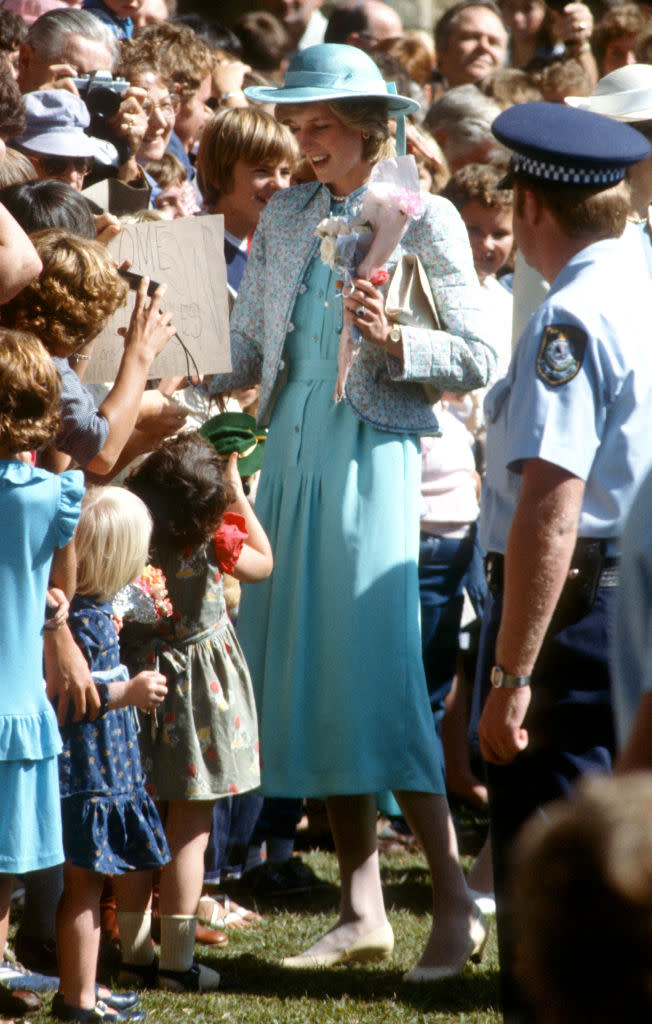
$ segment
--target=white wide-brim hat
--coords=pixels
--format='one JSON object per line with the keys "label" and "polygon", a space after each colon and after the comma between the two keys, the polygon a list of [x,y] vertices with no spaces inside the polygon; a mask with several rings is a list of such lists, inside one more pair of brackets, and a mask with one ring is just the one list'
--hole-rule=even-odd
{"label": "white wide-brim hat", "polygon": [[593,93],[589,97],[569,96],[564,99],[567,105],[601,114],[623,122],[639,122],[652,120],[652,64],[632,64],[618,69],[603,77],[598,83]]}

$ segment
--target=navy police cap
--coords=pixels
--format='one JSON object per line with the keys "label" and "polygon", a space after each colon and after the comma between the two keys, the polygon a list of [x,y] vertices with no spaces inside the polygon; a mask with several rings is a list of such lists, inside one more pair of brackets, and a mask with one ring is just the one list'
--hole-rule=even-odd
{"label": "navy police cap", "polygon": [[499,141],[514,151],[511,170],[545,182],[562,184],[609,187],[624,178],[627,167],[650,156],[651,147],[643,135],[630,126],[598,114],[550,102],[530,102],[516,105],[502,112],[493,122],[492,132]]}

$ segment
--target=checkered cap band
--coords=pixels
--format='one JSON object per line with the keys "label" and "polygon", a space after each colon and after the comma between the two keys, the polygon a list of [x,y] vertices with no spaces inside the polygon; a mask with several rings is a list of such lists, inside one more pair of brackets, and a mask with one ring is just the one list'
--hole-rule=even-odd
{"label": "checkered cap band", "polygon": [[552,182],[581,185],[605,185],[614,184],[622,180],[625,176],[626,170],[623,166],[607,168],[575,168],[554,163],[515,153],[513,159],[514,171],[521,172],[530,176]]}

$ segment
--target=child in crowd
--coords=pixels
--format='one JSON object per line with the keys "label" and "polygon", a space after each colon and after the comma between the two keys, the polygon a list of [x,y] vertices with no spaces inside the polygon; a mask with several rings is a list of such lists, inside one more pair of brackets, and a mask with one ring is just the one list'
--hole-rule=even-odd
{"label": "child in crowd", "polygon": [[514,858],[511,896],[519,910],[516,920],[518,943],[516,971],[529,1007],[520,1017],[537,1024],[616,1024],[652,1020],[652,776],[647,772],[612,777],[600,773],[584,779],[568,798],[552,802],[525,825]]}
{"label": "child in crowd", "polygon": [[0,590],[3,606],[0,652],[0,685],[2,700],[0,739],[0,781],[6,813],[0,816],[0,955],[5,949],[13,875],[51,867],[63,861],[57,756],[62,747],[56,720],[43,684],[43,630],[48,578],[70,597],[74,588],[74,558],[70,547],[81,506],[84,480],[80,472],[68,472],[57,476],[33,467],[27,453],[48,444],[57,431],[60,388],[59,378],[47,351],[34,336],[22,331],[0,330],[0,514],[3,524],[3,540],[0,561]]}
{"label": "child in crowd", "polygon": [[198,181],[205,209],[208,213],[224,215],[225,252],[228,284],[234,292],[238,290],[246,262],[251,236],[268,201],[276,191],[289,186],[292,169],[299,157],[298,145],[289,130],[264,111],[247,107],[221,110],[204,126],[197,157]]}
{"label": "child in crowd", "polygon": [[56,453],[48,464],[53,468],[65,468],[69,460],[61,458],[60,452],[75,459],[80,466],[101,477],[112,473],[182,425],[186,417],[181,408],[158,392],[143,393],[151,363],[175,332],[169,314],[159,311],[165,285],[159,287],[146,307],[147,282],[141,282],[132,317],[124,335],[124,351],[113,387],[98,409],[80,378],[91,356],[92,344],[116,309],[125,301],[127,286],[104,244],[81,238],[59,228],[35,233],[32,240],[44,267],[41,274],[0,310],[0,318],[5,326],[33,329],[53,357],[62,382],[61,425],[55,441]]}
{"label": "child in crowd", "polygon": [[512,269],[511,262],[514,244],[513,231],[513,194],[511,189],[500,189],[498,185],[505,172],[490,164],[469,164],[455,172],[441,194],[452,202],[459,212],[466,226],[473,254],[475,268],[485,294],[488,330],[498,356],[497,380],[506,374],[511,354],[512,295],[508,288],[512,277],[504,281],[498,275]]}
{"label": "child in crowd", "polygon": [[[149,456],[127,479],[127,486],[144,500],[154,519],[152,563],[163,570],[174,612],[158,629],[124,623],[121,639],[125,659],[133,672],[156,661],[167,677],[168,693],[157,720],[142,730],[140,737],[143,764],[153,796],[166,804],[165,825],[172,861],[162,869],[160,888],[161,940],[159,986],[177,991],[218,988],[219,973],[193,961],[194,938],[204,873],[204,857],[215,799],[259,786],[257,718],[249,673],[224,604],[222,573],[227,572],[248,583],[266,578],[272,570],[272,555],[267,538],[243,492],[235,451],[226,464],[197,432],[187,432],[170,440]],[[121,979],[125,984],[151,977],[153,954],[151,946],[130,962],[126,956]]]}
{"label": "child in crowd", "polygon": [[188,180],[187,170],[181,162],[173,153],[166,151],[159,160],[150,161],[145,168],[148,174],[154,179],[159,189],[153,200],[155,209],[161,212],[166,219],[175,219],[192,216],[199,211],[196,192]]}
{"label": "child in crowd", "polygon": [[152,951],[150,898],[151,870],[169,861],[168,848],[156,807],[147,793],[141,767],[134,706],[152,713],[168,693],[163,674],[147,669],[131,679],[121,663],[111,597],[143,572],[151,538],[151,518],[141,499],[119,487],[90,489],[85,496],[76,537],[77,591],[70,607],[69,622],[74,638],[84,654],[101,697],[102,711],[96,721],[73,721],[72,708],[62,732],[64,748],[59,763],[65,857],[64,889],[57,913],[57,946],[61,983],[53,1004],[54,1013],[63,1020],[122,1020],[124,1010],[132,1017],[137,996],[108,994],[96,1002],[96,969],[100,938],[99,907],[105,874],[112,877],[118,904],[121,939],[126,959],[144,944]]}

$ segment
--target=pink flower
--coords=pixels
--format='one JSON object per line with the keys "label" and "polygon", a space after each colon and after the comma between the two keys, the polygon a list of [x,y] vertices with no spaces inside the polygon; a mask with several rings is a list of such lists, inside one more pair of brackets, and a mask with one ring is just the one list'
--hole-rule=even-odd
{"label": "pink flower", "polygon": [[386,269],[382,268],[375,271],[371,276],[370,281],[375,287],[379,287],[385,284],[389,279],[389,273]]}

